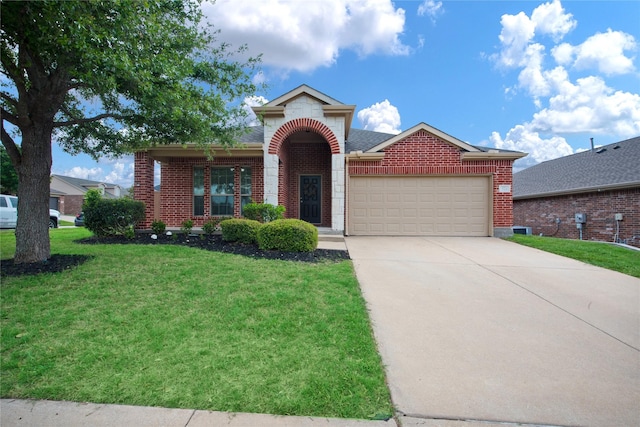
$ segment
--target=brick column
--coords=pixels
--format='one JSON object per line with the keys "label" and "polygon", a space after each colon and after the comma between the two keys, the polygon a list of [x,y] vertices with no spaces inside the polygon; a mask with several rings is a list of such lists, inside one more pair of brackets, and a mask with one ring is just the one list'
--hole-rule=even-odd
{"label": "brick column", "polygon": [[149,229],[154,218],[154,161],[146,151],[135,152],[134,185],[134,199],[145,203],[145,220],[138,225],[139,229]]}

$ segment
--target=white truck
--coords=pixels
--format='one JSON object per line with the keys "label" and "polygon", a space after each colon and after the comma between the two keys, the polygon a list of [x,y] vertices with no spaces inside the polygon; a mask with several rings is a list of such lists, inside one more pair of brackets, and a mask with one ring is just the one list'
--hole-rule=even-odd
{"label": "white truck", "polygon": [[[18,199],[16,196],[6,195],[0,195],[0,228],[15,228],[17,223],[17,211]],[[49,228],[58,228],[60,215],[59,211],[50,208],[49,213]]]}

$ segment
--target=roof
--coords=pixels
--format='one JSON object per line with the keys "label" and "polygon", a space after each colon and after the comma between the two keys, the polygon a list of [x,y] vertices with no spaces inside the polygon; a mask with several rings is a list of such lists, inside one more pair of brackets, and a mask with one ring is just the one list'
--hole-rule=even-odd
{"label": "roof", "polygon": [[513,188],[514,200],[615,189],[640,187],[640,136],[582,152],[541,163],[518,172],[513,175]]}
{"label": "roof", "polygon": [[65,176],[59,175],[52,175],[70,184],[79,187],[94,187],[101,184],[105,186],[110,188],[119,187],[119,185],[97,181]]}

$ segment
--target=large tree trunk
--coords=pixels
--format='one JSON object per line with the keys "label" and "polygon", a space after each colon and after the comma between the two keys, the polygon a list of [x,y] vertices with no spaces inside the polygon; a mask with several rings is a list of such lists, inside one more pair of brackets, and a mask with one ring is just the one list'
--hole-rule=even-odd
{"label": "large tree trunk", "polygon": [[49,215],[50,175],[52,162],[51,141],[53,124],[45,125],[34,123],[33,125],[22,129],[22,157],[20,165],[16,168],[18,175],[18,216],[16,230],[16,249],[14,263],[24,263],[41,262],[50,258]]}

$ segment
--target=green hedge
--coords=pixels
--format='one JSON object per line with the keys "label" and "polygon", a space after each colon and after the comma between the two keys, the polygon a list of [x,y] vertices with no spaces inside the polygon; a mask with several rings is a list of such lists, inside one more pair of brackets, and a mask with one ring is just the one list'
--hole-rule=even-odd
{"label": "green hedge", "polygon": [[280,219],[262,225],[258,231],[258,244],[261,249],[266,250],[280,250],[290,252],[310,252],[316,249],[318,242],[318,232],[316,227],[309,223],[298,219]]}
{"label": "green hedge", "polygon": [[255,244],[257,241],[257,235],[258,231],[262,225],[260,222],[253,220],[246,219],[230,218],[231,219],[226,219],[220,222],[220,226],[222,231],[222,237],[224,241],[238,242],[250,244]]}
{"label": "green hedge", "polygon": [[284,218],[285,207],[280,205],[276,206],[265,203],[248,203],[243,208],[243,215],[245,218],[258,221],[262,223],[267,223],[275,220]]}
{"label": "green hedge", "polygon": [[125,198],[113,199],[94,199],[83,205],[83,209],[85,221],[85,227],[99,237],[119,235],[124,235],[130,238],[133,228],[145,218],[145,208],[144,203]]}

